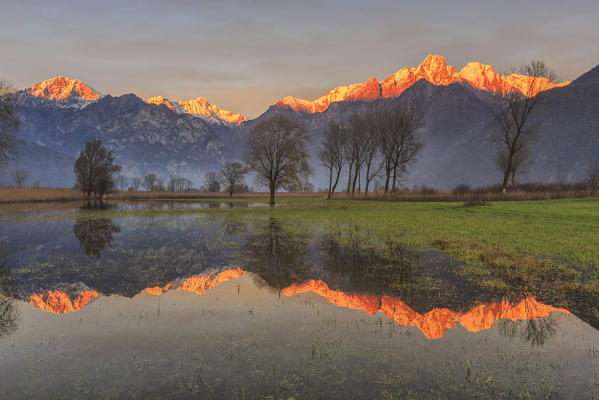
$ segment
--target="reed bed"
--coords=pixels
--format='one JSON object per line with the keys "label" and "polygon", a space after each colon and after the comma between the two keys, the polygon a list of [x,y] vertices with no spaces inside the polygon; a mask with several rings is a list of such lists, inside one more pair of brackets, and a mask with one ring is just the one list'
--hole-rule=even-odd
{"label": "reed bed", "polygon": [[59,201],[77,201],[85,199],[84,195],[78,190],[62,188],[27,188],[5,187],[0,187],[0,203],[38,202]]}
{"label": "reed bed", "polygon": [[[134,200],[157,199],[222,199],[226,200],[231,198],[228,193],[220,192],[198,192],[194,191],[186,192],[154,191],[127,191],[123,192],[117,192],[106,196],[107,199],[118,200]],[[322,198],[326,197],[326,193],[316,192],[296,192],[290,193],[282,192],[276,194],[276,198]],[[232,198],[233,200],[237,198],[269,198],[269,192],[245,192],[243,193],[235,193]]]}
{"label": "reed bed", "polygon": [[[74,189],[60,188],[28,188],[0,187],[0,203],[16,203],[81,201],[85,201],[86,199],[82,192]],[[195,191],[183,192],[157,191],[125,191],[123,192],[115,192],[104,197],[104,200],[139,200],[162,199],[230,199],[229,194],[221,192],[199,192]],[[326,193],[305,193],[277,193],[277,198],[312,198],[325,197]],[[232,199],[239,198],[268,198],[270,193],[264,192],[249,192],[247,193],[235,193]]]}
{"label": "reed bed", "polygon": [[366,195],[362,193],[335,193],[332,199],[347,200],[351,199],[358,200],[425,202],[463,202],[467,205],[483,205],[487,202],[502,201],[524,201],[595,197],[599,195],[599,191],[594,191],[584,184],[524,184],[514,186],[504,195],[500,186],[492,186],[481,188],[471,188],[463,185],[451,191],[443,191],[425,187],[418,187],[411,189],[402,189],[391,192],[371,192]]}

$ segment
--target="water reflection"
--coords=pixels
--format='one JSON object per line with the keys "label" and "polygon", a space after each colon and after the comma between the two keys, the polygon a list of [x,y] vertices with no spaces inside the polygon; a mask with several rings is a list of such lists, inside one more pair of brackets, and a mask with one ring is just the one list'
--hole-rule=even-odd
{"label": "water reflection", "polygon": [[75,284],[64,284],[58,285],[54,290],[45,290],[31,294],[28,301],[36,307],[55,314],[62,314],[77,311],[88,304],[93,300],[100,296],[98,292],[81,283]]}
{"label": "water reflection", "polygon": [[542,346],[551,338],[557,334],[557,321],[554,316],[549,315],[545,317],[534,319],[535,318],[530,318],[523,321],[503,319],[498,322],[498,330],[502,336],[509,338],[510,340],[517,338],[534,346]]}
{"label": "water reflection", "polygon": [[[0,254],[7,256],[12,267],[0,281],[0,337],[19,331],[0,343],[0,367],[7,373],[0,377],[0,399],[18,395],[29,398],[183,397],[220,398],[478,398],[541,397],[557,386],[561,392],[582,398],[599,378],[591,372],[599,361],[598,332],[577,318],[579,310],[563,303],[559,292],[489,288],[450,257],[431,249],[410,246],[391,237],[378,237],[365,226],[339,225],[308,226],[301,220],[281,219],[259,213],[216,212],[204,213],[134,213],[117,218],[118,213],[84,210],[74,219],[60,218],[0,225]],[[71,392],[69,388],[86,388],[87,392]]]}
{"label": "water reflection", "polygon": [[250,270],[258,275],[269,285],[278,290],[299,280],[306,279],[310,266],[308,259],[308,244],[310,237],[307,233],[294,232],[289,229],[285,229],[281,221],[272,217],[264,221],[255,221],[252,225],[252,232],[246,236],[243,244],[244,264],[248,266]]}
{"label": "water reflection", "polygon": [[103,211],[110,210],[113,206],[112,204],[104,202],[101,200],[97,200],[93,201],[85,201],[79,210],[84,211]]}
{"label": "water reflection", "polygon": [[19,326],[20,320],[20,314],[14,298],[15,294],[12,285],[12,279],[5,265],[0,265],[0,339],[16,332]]}
{"label": "water reflection", "polygon": [[99,258],[102,251],[110,247],[113,240],[113,235],[121,231],[120,227],[114,225],[110,219],[104,218],[93,218],[81,217],[83,218],[78,218],[73,226],[73,232],[80,245],[84,250],[87,256]]}
{"label": "water reflection", "polygon": [[15,300],[0,293],[0,339],[6,336],[13,334],[17,330],[19,323],[19,312],[15,304]]}
{"label": "water reflection", "polygon": [[[249,271],[260,283],[287,297],[308,292],[316,293],[337,306],[362,310],[371,315],[381,313],[403,326],[415,326],[429,338],[439,338],[458,323],[471,332],[491,328],[497,320],[531,320],[531,324],[511,326],[519,332],[510,335],[509,324],[504,323],[503,331],[507,337],[519,337],[538,346],[556,333],[547,317],[553,311],[567,311],[546,297],[536,297],[534,292],[505,291],[486,288],[470,275],[462,273],[457,263],[448,256],[434,250],[410,247],[389,237],[376,241],[363,240],[375,236],[365,227],[346,225],[329,226],[326,230],[303,226],[300,221],[291,221],[270,217],[265,218],[226,213],[118,219],[114,220],[85,212],[74,221],[71,237],[91,260],[82,258],[79,253],[69,253],[70,243],[56,241],[62,236],[59,231],[48,236],[43,243],[27,243],[25,251],[15,253],[13,259],[20,264],[19,273],[13,275],[20,290],[18,296],[40,308],[57,314],[77,311],[101,295],[115,294],[132,297],[143,291],[156,295],[174,289],[199,293],[212,287],[227,278],[233,279]],[[45,225],[38,223],[34,231],[43,231]],[[23,243],[32,238],[23,234]],[[220,276],[221,271],[237,271]]]}
{"label": "water reflection", "polygon": [[[517,337],[536,346],[541,346],[556,333],[556,321],[550,316],[554,312],[569,314],[568,310],[543,304],[530,296],[518,302],[503,301],[478,305],[463,313],[444,308],[435,308],[421,315],[399,298],[371,293],[346,292],[332,289],[325,282],[318,280],[310,280],[300,284],[295,283],[286,287],[278,288],[283,296],[291,297],[310,292],[319,295],[327,302],[339,307],[361,310],[370,315],[381,313],[391,320],[404,327],[415,326],[429,339],[438,339],[444,336],[446,331],[455,327],[458,323],[469,332],[477,332],[490,329],[499,321],[499,332],[510,339]],[[68,286],[31,295],[29,302],[38,308],[57,314],[77,311],[99,296],[99,293],[81,284]],[[185,278],[179,278],[164,285],[145,288],[146,293],[158,296],[173,290],[178,290],[203,295],[209,290],[221,284],[244,276],[248,272],[240,268],[229,268],[219,271],[212,271]],[[522,325],[519,321],[526,321]]]}

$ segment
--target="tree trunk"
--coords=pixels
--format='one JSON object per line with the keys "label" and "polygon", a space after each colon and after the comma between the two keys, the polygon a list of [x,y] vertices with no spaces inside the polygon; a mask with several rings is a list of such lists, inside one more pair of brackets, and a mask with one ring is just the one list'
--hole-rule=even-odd
{"label": "tree trunk", "polygon": [[507,162],[506,169],[504,172],[504,177],[502,185],[502,192],[503,194],[507,193],[507,192],[509,181],[510,176],[512,168],[513,153],[510,149],[510,154],[509,154]]}
{"label": "tree trunk", "polygon": [[360,170],[358,177],[358,193],[361,193],[361,172]]}
{"label": "tree trunk", "polygon": [[270,205],[273,206],[275,205],[275,186],[274,181],[271,181],[270,184]]}
{"label": "tree trunk", "polygon": [[386,168],[386,176],[385,187],[384,192],[387,193],[389,188],[389,183],[391,171],[389,168]]}
{"label": "tree trunk", "polygon": [[234,187],[231,183],[230,188],[230,196],[232,199],[234,188]]}
{"label": "tree trunk", "polygon": [[331,197],[332,179],[333,167],[331,163],[329,170],[329,181],[328,192],[327,199],[330,199]]}
{"label": "tree trunk", "polygon": [[393,192],[395,192],[396,188],[397,172],[397,167],[394,167],[393,170],[392,191]]}
{"label": "tree trunk", "polygon": [[356,184],[358,175],[359,175],[359,166],[356,162],[356,167],[355,169],[353,182],[352,189],[352,197],[355,191]]}
{"label": "tree trunk", "polygon": [[337,171],[336,178],[335,182],[332,188],[331,193],[333,194],[335,191],[340,177],[341,169],[338,169]]}
{"label": "tree trunk", "polygon": [[370,174],[372,159],[372,155],[371,155],[367,162],[366,177],[365,175],[366,180],[365,191],[365,196],[366,198],[368,194],[370,179],[371,181]]}
{"label": "tree trunk", "polygon": [[349,164],[348,173],[348,181],[346,193],[349,194],[350,191],[352,178],[353,162]]}

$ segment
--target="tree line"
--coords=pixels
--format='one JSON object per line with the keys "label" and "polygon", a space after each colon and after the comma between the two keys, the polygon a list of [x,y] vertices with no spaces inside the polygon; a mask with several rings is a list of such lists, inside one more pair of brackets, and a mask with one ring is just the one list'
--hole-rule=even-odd
{"label": "tree line", "polygon": [[352,115],[347,123],[332,121],[324,132],[320,151],[318,155],[321,163],[328,171],[329,176],[328,199],[336,190],[344,168],[347,176],[346,194],[356,193],[356,183],[359,193],[361,190],[361,177],[365,178],[365,192],[367,196],[372,181],[379,176],[384,176],[384,191],[395,190],[402,176],[416,160],[423,146],[419,130],[424,125],[424,115],[421,109],[412,104],[398,104],[390,108],[376,108]]}
{"label": "tree line", "polygon": [[[375,102],[362,111],[351,115],[347,121],[331,121],[322,134],[321,145],[317,155],[320,163],[328,172],[328,198],[341,187],[349,195],[363,192],[367,195],[374,185],[385,193],[395,191],[420,155],[423,146],[422,133],[425,122],[424,111],[414,103],[403,101],[386,108]],[[302,123],[281,113],[257,120],[249,131],[242,160],[226,162],[221,170],[206,173],[201,190],[213,192],[224,190],[232,196],[234,192],[249,190],[244,177],[251,171],[257,184],[268,189],[270,193],[270,203],[274,204],[276,191],[314,191],[309,178],[313,174],[306,145],[309,139],[308,131]],[[542,62],[534,60],[514,72],[526,76],[518,90],[510,89],[494,94],[489,105],[489,112],[494,120],[492,142],[498,147],[494,163],[503,176],[502,188],[503,194],[524,175],[533,158],[531,145],[541,132],[531,121],[531,116],[546,99],[546,91],[556,75]],[[156,174],[129,178],[123,174],[115,175],[122,169],[114,163],[113,153],[104,148],[98,139],[86,144],[75,164],[76,186],[88,196],[101,196],[116,190],[138,190],[142,187],[149,191],[193,191],[193,182],[173,173],[166,183]],[[15,90],[4,81],[0,81],[0,162],[5,161],[14,153],[14,140],[19,127]],[[586,169],[587,181],[593,190],[599,189],[599,162],[588,164]],[[18,168],[10,175],[17,186],[21,187],[28,178],[28,170]]]}

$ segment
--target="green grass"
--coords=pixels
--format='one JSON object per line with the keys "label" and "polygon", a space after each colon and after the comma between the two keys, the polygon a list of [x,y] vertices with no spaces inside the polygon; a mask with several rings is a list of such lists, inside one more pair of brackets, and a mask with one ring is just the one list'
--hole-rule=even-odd
{"label": "green grass", "polygon": [[563,271],[591,279],[599,279],[599,200],[594,199],[517,202],[500,202],[478,207],[465,207],[460,203],[424,203],[352,201],[325,201],[317,199],[288,199],[289,207],[242,209],[213,209],[206,212],[275,216],[285,220],[307,222],[329,228],[337,224],[355,225],[359,234],[365,235],[365,239],[387,237],[418,245],[430,245],[457,256],[465,262],[481,261],[487,264],[508,264],[519,263],[522,268],[535,264],[539,268],[548,263],[552,264],[551,268],[561,267]]}

